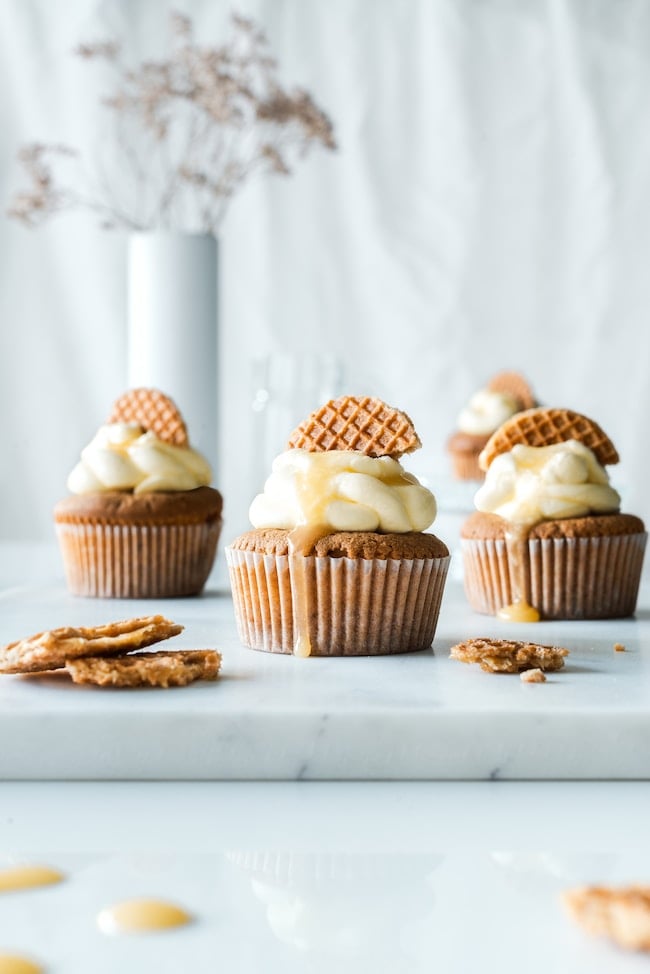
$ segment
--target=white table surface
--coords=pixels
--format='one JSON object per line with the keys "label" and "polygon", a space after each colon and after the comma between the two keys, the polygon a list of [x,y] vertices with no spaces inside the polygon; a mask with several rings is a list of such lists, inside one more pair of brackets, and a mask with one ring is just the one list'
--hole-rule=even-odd
{"label": "white table surface", "polygon": [[[0,950],[28,955],[43,964],[48,974],[122,974],[231,971],[250,974],[442,972],[453,974],[482,971],[504,974],[610,974],[647,970],[644,958],[587,937],[567,920],[558,904],[558,892],[579,883],[650,882],[650,784],[643,782],[53,782],[0,782],[0,863],[38,862],[61,868],[68,878],[60,886],[0,896]],[[160,934],[107,938],[95,926],[96,913],[107,904],[141,895],[173,899],[196,916],[193,926]],[[4,595],[35,586],[56,587],[61,582],[56,554],[39,546],[0,546],[0,585]],[[3,751],[12,750],[17,742],[4,739]]]}
{"label": "white table surface", "polygon": [[[586,936],[566,918],[558,902],[559,891],[581,883],[650,882],[648,831],[650,786],[644,783],[101,783],[16,783],[0,786],[0,832],[3,862],[45,862],[66,872],[67,880],[58,887],[0,895],[0,950],[24,953],[46,965],[47,974],[122,974],[232,971],[241,974],[444,972],[450,974],[485,971],[501,974],[623,974],[647,970],[647,960]],[[196,916],[193,926],[163,933],[108,938],[97,930],[95,917],[104,906],[140,895],[172,899]]]}

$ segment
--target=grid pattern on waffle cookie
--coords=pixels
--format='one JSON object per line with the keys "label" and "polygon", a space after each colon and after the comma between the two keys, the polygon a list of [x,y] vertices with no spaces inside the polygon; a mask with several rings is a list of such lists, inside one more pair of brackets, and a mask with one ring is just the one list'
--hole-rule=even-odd
{"label": "grid pattern on waffle cookie", "polygon": [[522,375],[516,372],[501,372],[494,376],[490,381],[488,385],[488,389],[493,392],[509,395],[516,399],[521,410],[526,410],[536,406],[536,401],[531,389]]}
{"label": "grid pattern on waffle cookie", "polygon": [[113,405],[108,423],[136,423],[144,429],[152,432],[162,441],[178,446],[187,446],[189,441],[186,425],[178,409],[171,399],[158,390],[146,388],[139,388],[126,391]]}
{"label": "grid pattern on waffle cookie", "polygon": [[517,444],[539,447],[567,441],[573,439],[581,442],[591,450],[602,465],[615,464],[620,460],[615,447],[605,433],[594,421],[583,415],[567,409],[556,409],[538,408],[519,413],[506,422],[493,434],[480,455],[479,462],[482,469],[486,470],[497,455],[509,451]]}
{"label": "grid pattern on waffle cookie", "polygon": [[324,452],[332,450],[346,450],[359,452],[372,457],[387,456],[398,457],[419,448],[421,444],[411,421],[407,415],[372,397],[342,397],[327,403],[314,412],[293,431],[288,442],[288,447],[306,450],[312,452]]}

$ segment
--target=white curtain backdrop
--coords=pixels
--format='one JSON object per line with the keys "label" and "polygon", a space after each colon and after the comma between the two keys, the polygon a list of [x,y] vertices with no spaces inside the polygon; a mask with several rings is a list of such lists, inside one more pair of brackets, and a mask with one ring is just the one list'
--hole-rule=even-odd
{"label": "white curtain backdrop", "polygon": [[[466,398],[495,371],[513,367],[526,373],[543,403],[577,408],[598,420],[616,443],[624,461],[612,478],[624,491],[626,509],[650,517],[648,426],[650,418],[650,2],[637,0],[238,0],[237,8],[265,26],[285,80],[307,87],[334,119],[340,152],[312,154],[289,179],[268,177],[247,188],[232,206],[221,236],[220,407],[221,464],[217,479],[226,503],[225,539],[245,527],[247,503],[258,485],[251,482],[251,357],[274,350],[327,351],[344,359],[348,391],[378,395],[412,415],[425,446],[413,468],[425,473],[434,490],[449,479],[444,443]],[[99,229],[92,218],[80,214],[31,232],[4,218],[0,222],[0,410],[3,448],[0,469],[0,539],[52,538],[51,507],[64,493],[67,473],[126,383],[125,236]],[[109,36],[127,37],[133,56],[160,55],[166,32],[166,5],[158,0],[0,0],[1,198],[5,202],[21,181],[14,153],[23,141],[78,142],[93,129],[108,76],[70,55],[77,42]],[[191,15],[204,43],[218,42],[225,31],[232,0],[177,0],[173,7]]]}

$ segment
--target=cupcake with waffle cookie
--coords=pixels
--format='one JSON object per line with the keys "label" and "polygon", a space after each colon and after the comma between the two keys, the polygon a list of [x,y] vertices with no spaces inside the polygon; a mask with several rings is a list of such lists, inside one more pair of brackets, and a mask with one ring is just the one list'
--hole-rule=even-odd
{"label": "cupcake with waffle cookie", "polygon": [[250,519],[255,529],[236,538],[226,551],[241,642],[254,649],[305,656],[334,656],[385,655],[429,648],[434,635],[449,561],[448,548],[435,535],[425,532],[436,516],[436,498],[401,465],[400,458],[421,445],[410,418],[375,398],[346,396],[330,401],[307,418],[289,437],[286,451],[276,458],[263,492],[251,504]]}
{"label": "cupcake with waffle cookie", "polygon": [[56,504],[54,518],[69,590],[75,595],[126,598],[162,598],[197,594],[203,587],[213,564],[221,525],[222,501],[220,493],[210,486],[211,470],[205,458],[191,447],[185,422],[173,401],[156,389],[131,389],[116,401],[106,422],[82,452],[81,459],[67,479],[71,495]]}
{"label": "cupcake with waffle cookie", "polygon": [[477,611],[511,620],[615,618],[634,614],[647,535],[643,523],[638,517],[620,512],[620,496],[610,483],[606,467],[618,463],[618,451],[600,426],[588,417],[568,409],[536,408],[514,415],[492,435],[479,457],[487,478],[475,496],[476,512],[466,521],[461,531],[465,589],[471,605]]}
{"label": "cupcake with waffle cookie", "polygon": [[493,376],[486,387],[476,391],[458,416],[456,430],[447,440],[447,449],[452,461],[453,472],[456,479],[481,481],[485,474],[479,463],[479,457],[493,432],[504,422],[516,413],[536,406],[535,397],[526,379],[518,372],[504,371]]}

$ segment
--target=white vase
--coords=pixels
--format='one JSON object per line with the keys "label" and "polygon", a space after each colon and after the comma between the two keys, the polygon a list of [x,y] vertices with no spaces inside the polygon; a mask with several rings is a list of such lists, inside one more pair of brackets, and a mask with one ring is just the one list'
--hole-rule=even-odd
{"label": "white vase", "polygon": [[214,236],[163,232],[132,234],[129,243],[128,266],[128,381],[130,387],[155,387],[172,397],[187,423],[191,444],[205,455],[213,469],[213,482],[217,481],[217,423],[218,415],[217,354],[218,324],[217,296],[218,246]]}

